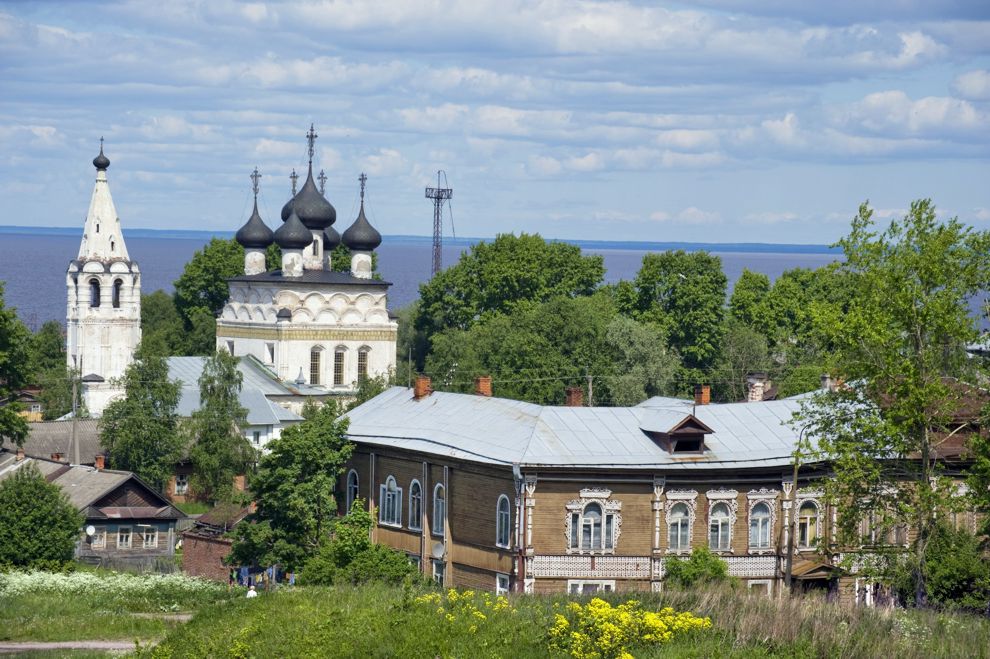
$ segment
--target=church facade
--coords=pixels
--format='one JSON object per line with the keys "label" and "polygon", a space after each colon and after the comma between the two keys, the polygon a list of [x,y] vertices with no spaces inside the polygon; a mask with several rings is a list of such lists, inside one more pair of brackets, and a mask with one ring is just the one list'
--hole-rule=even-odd
{"label": "church facade", "polygon": [[110,162],[104,153],[101,139],[100,154],[92,161],[96,170],[96,180],[77,257],[70,262],[67,271],[67,365],[81,376],[83,401],[90,414],[99,416],[110,401],[124,393],[113,381],[123,376],[141,339],[140,315],[141,293],[141,278],[138,264],[129,257],[120,222],[110,191],[107,175]]}
{"label": "church facade", "polygon": [[[285,205],[281,212],[282,225],[273,233],[262,220],[257,209],[257,171],[254,175],[255,209],[245,225],[237,232],[236,239],[245,249],[245,274],[229,280],[230,296],[217,322],[217,347],[238,356],[251,355],[274,372],[279,379],[314,388],[325,394],[353,394],[365,378],[389,374],[395,368],[397,323],[391,319],[387,306],[388,283],[375,278],[372,269],[372,252],[381,244],[381,236],[366,219],[364,204],[365,176],[361,176],[361,207],[357,218],[342,236],[333,228],[337,212],[315,184],[312,160],[316,134],[311,127],[309,135],[309,171],[304,185]],[[281,251],[281,269],[270,272],[265,271],[265,252],[274,242]],[[349,268],[335,268],[331,254],[342,243],[351,253]]]}

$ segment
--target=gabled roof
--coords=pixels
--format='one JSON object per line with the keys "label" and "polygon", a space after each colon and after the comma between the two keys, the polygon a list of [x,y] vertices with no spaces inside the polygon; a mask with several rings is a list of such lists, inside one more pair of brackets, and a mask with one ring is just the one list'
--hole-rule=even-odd
{"label": "gabled roof", "polygon": [[[48,458],[54,453],[63,454],[63,462],[74,459],[72,444],[72,420],[66,421],[53,421],[33,423],[28,424],[29,432],[23,446],[26,455],[35,457]],[[99,420],[94,418],[81,418],[77,420],[76,436],[80,446],[80,461],[84,464],[92,464],[95,455],[104,453],[100,440]]]}
{"label": "gabled roof", "polygon": [[[393,387],[346,414],[350,419],[348,434],[355,442],[400,448],[471,461],[495,464],[550,467],[707,469],[789,465],[799,432],[788,424],[804,396],[774,401],[696,406],[690,400],[656,397],[634,407],[591,408],[542,406],[513,400],[438,391],[417,401],[409,388]],[[672,455],[653,442],[647,432],[669,432],[689,422],[711,430],[704,441],[708,450],[702,455]]]}

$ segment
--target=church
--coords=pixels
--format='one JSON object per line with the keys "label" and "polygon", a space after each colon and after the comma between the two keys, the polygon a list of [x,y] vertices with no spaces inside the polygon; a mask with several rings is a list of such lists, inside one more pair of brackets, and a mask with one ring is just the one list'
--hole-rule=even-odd
{"label": "church", "polygon": [[[229,280],[229,297],[217,321],[217,347],[241,358],[243,367],[260,372],[281,387],[276,403],[295,410],[305,398],[351,397],[365,379],[389,374],[395,369],[397,326],[387,307],[388,284],[373,273],[373,253],[383,239],[364,214],[366,175],[359,176],[361,201],[357,217],[341,236],[335,228],[336,210],[315,183],[313,172],[316,132],[312,125],[307,135],[309,160],[306,182],[286,203],[281,212],[282,225],[272,231],[261,218],[257,203],[259,172],[253,172],[254,211],[236,234],[236,241],[245,248],[244,273]],[[141,340],[141,286],[139,265],[129,256],[107,177],[110,161],[104,153],[102,138],[99,155],[93,160],[96,180],[77,257],[68,264],[67,275],[67,363],[81,375],[83,402],[91,415],[99,417],[110,402],[124,393],[119,383]],[[266,271],[266,251],[274,244],[281,254],[281,269]],[[351,254],[349,264],[333,264],[332,253],[341,244]]]}

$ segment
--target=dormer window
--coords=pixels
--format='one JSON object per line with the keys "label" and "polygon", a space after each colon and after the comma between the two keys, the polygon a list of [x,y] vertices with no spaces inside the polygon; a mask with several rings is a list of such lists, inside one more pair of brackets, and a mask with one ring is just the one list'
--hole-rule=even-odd
{"label": "dormer window", "polygon": [[703,454],[708,450],[705,444],[705,435],[715,432],[691,413],[682,417],[671,426],[669,424],[678,417],[655,418],[647,419],[645,425],[640,428],[661,448],[671,454]]}
{"label": "dormer window", "polygon": [[706,449],[703,436],[700,435],[696,437],[682,437],[671,440],[671,448],[669,449],[671,453],[703,453]]}

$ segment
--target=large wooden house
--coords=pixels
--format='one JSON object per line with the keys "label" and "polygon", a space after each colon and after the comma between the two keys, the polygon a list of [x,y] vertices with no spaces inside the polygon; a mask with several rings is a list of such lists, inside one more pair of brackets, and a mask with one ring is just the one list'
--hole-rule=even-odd
{"label": "large wooden house", "polygon": [[[376,540],[404,551],[429,574],[445,585],[520,591],[586,593],[611,590],[660,589],[667,560],[706,546],[726,560],[730,573],[749,587],[772,593],[783,584],[790,529],[795,529],[792,577],[806,588],[821,587],[845,598],[865,599],[871,586],[854,575],[838,578],[834,512],[825,505],[820,488],[823,466],[802,466],[794,482],[793,459],[800,432],[789,423],[804,397],[725,404],[708,404],[707,388],[700,389],[694,401],[656,397],[629,408],[580,407],[580,390],[569,392],[569,406],[551,407],[491,397],[491,379],[478,378],[476,395],[432,392],[427,378],[420,378],[413,389],[394,387],[350,412],[349,435],[357,446],[340,486],[341,513],[360,497],[377,510]],[[897,533],[875,539],[877,543],[907,544],[907,534]]]}

